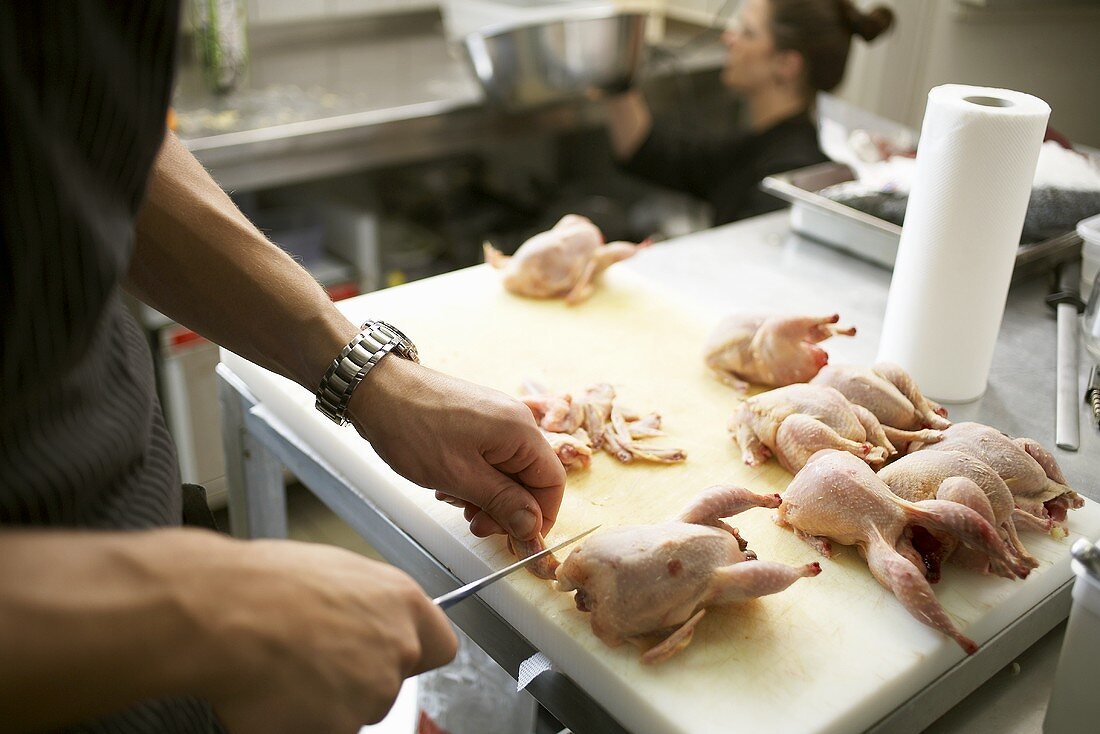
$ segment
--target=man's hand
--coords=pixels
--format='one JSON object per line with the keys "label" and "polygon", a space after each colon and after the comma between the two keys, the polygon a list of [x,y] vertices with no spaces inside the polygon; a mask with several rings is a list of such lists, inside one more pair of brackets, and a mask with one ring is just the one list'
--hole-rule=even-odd
{"label": "man's hand", "polygon": [[446,618],[413,581],[400,571],[341,549],[289,541],[238,541],[205,530],[167,529],[127,533],[5,530],[0,538],[0,732],[53,730],[106,715],[142,700],[191,695],[210,701],[231,734],[297,734],[301,732],[356,732],[361,725],[380,720],[390,708],[404,679],[452,660],[458,643]]}
{"label": "man's hand", "polygon": [[295,734],[299,732],[356,732],[361,725],[380,721],[393,704],[404,679],[449,662],[456,654],[457,640],[445,616],[407,575],[394,568],[333,547],[282,541],[254,541],[238,544],[239,561],[226,574],[208,574],[205,583],[210,593],[221,597],[209,611],[229,661],[222,680],[215,678],[206,694],[230,734]]}
{"label": "man's hand", "polygon": [[529,409],[522,403],[502,393],[438,373],[392,355],[378,362],[354,393],[347,414],[362,435],[394,470],[416,483],[436,490],[438,498],[464,507],[472,532],[479,537],[505,532],[519,540],[531,540],[537,533],[548,534],[556,519],[565,484],[565,470],[537,426]]}
{"label": "man's hand", "polygon": [[[230,350],[313,391],[336,354],[358,330],[332,303],[311,275],[264,237],[246,218],[173,134],[168,134],[159,153],[139,217],[127,286],[136,297]],[[348,416],[394,470],[421,485],[431,487],[466,509],[473,533],[482,536],[506,530],[519,540],[530,540],[538,531],[547,532],[553,524],[563,492],[564,471],[524,405],[496,392],[439,374],[392,356],[379,362],[353,394]]]}

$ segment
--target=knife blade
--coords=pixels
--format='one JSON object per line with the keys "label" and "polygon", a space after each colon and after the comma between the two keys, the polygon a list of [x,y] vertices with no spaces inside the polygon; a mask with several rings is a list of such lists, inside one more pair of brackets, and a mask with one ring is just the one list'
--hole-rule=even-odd
{"label": "knife blade", "polygon": [[564,547],[577,541],[598,529],[602,525],[597,525],[569,539],[524,558],[504,568],[433,599],[434,604],[445,610],[454,605],[475,594],[482,589],[502,578],[524,567],[532,561],[552,553]]}
{"label": "knife blade", "polygon": [[1064,262],[1059,269],[1055,290],[1045,301],[1056,309],[1057,319],[1056,414],[1055,441],[1058,448],[1077,452],[1080,442],[1079,408],[1077,402],[1078,369],[1077,318],[1084,305],[1079,296],[1080,260]]}

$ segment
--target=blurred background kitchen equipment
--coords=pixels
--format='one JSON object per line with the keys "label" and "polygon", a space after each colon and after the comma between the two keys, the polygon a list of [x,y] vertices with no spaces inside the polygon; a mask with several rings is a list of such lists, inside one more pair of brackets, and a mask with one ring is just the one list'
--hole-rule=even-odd
{"label": "blurred background kitchen equipment", "polygon": [[1100,364],[1100,214],[1081,221],[1077,227],[1077,234],[1083,239],[1082,252],[1082,271],[1081,275],[1082,293],[1089,292],[1082,324],[1084,343],[1094,363]]}
{"label": "blurred background kitchen equipment", "polygon": [[1096,273],[1087,303],[1082,322],[1082,327],[1085,346],[1090,353],[1093,361],[1100,364],[1100,273]]}
{"label": "blurred background kitchen equipment", "polygon": [[1090,407],[1093,415],[1093,421],[1097,424],[1097,428],[1100,428],[1100,371],[1098,371],[1098,366],[1094,364],[1091,368],[1086,389],[1085,397],[1086,401]]}
{"label": "blurred background kitchen equipment", "polygon": [[248,54],[245,0],[194,0],[190,3],[195,49],[207,88],[215,94],[225,94],[235,89],[246,78],[248,67]]}
{"label": "blurred background kitchen equipment", "polygon": [[[827,197],[821,191],[854,181],[854,173],[843,163],[829,162],[767,177],[760,183],[762,188],[791,203],[791,228],[806,236],[885,267],[893,269],[902,230],[900,225]],[[1061,263],[1078,258],[1082,250],[1082,238],[1075,232],[1070,231],[1040,241],[1021,244],[1017,250],[1013,281],[1020,280],[1040,272],[1046,272]]]}
{"label": "blurred background kitchen equipment", "polygon": [[1066,734],[1093,731],[1100,716],[1100,699],[1096,695],[1096,663],[1100,658],[1100,550],[1091,542],[1083,538],[1074,543],[1072,567],[1076,577],[1072,591],[1073,602],[1051,695],[1043,726],[1044,734]]}
{"label": "blurred background kitchen equipment", "polygon": [[[761,181],[761,188],[791,203],[791,227],[801,234],[892,269],[894,265],[915,164],[916,133],[912,129],[852,105],[831,94],[820,93],[817,100],[821,145],[833,161],[770,176]],[[1077,222],[1083,217],[1100,212],[1100,153],[1083,145],[1069,151],[1052,141],[1042,146],[1012,278],[1017,281],[1077,257],[1082,251],[1081,240],[1091,233],[1096,243],[1090,251],[1087,239],[1081,293],[1087,293],[1092,284],[1091,273],[1100,262],[1100,219]]]}
{"label": "blurred background kitchen equipment", "polygon": [[1077,224],[1076,231],[1083,241],[1082,252],[1081,293],[1088,292],[1100,271],[1100,213],[1081,221]]}
{"label": "blurred background kitchen equipment", "polygon": [[1079,365],[1077,342],[1077,317],[1085,307],[1079,296],[1080,263],[1076,259],[1060,264],[1053,291],[1046,299],[1047,304],[1054,308],[1057,314],[1056,371],[1056,412],[1055,441],[1058,447],[1065,450],[1075,451],[1079,449],[1080,436],[1079,407],[1077,402]]}
{"label": "blurred background kitchen equipment", "polygon": [[[460,38],[467,59],[488,100],[504,109],[515,112],[578,98],[591,98],[624,91],[633,84],[645,60],[647,13],[618,3],[534,2],[530,0],[498,0],[494,3],[474,3],[474,9],[482,11],[471,21],[468,2],[449,10],[450,24],[456,34],[473,27]],[[467,15],[455,18],[459,6]]]}

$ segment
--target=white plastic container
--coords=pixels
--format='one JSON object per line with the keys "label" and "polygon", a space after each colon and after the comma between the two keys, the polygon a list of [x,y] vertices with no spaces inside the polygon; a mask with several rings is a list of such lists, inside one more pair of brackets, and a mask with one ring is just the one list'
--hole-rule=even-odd
{"label": "white plastic container", "polygon": [[1084,345],[1096,362],[1100,364],[1100,273],[1092,285],[1091,293],[1082,292],[1082,296],[1087,297],[1087,303],[1081,323]]}
{"label": "white plastic container", "polygon": [[1097,695],[1097,676],[1100,671],[1100,579],[1089,572],[1083,564],[1073,559],[1072,567],[1077,577],[1072,592],[1073,602],[1043,728],[1044,734],[1081,734],[1094,731],[1100,716],[1100,699]]}
{"label": "white plastic container", "polygon": [[1100,214],[1080,221],[1077,226],[1077,233],[1083,239],[1081,281],[1080,291],[1082,295],[1090,293],[1095,279],[1100,268]]}

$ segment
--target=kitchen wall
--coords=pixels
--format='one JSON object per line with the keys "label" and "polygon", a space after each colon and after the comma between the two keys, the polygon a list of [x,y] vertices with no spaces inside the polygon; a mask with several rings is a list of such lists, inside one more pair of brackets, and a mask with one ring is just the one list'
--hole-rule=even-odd
{"label": "kitchen wall", "polygon": [[1052,106],[1051,124],[1077,142],[1100,148],[1100,1],[1063,5],[1054,2],[1024,3],[1017,7],[976,7],[953,0],[885,0],[899,16],[898,28],[888,37],[869,45],[859,43],[853,56],[849,76],[840,92],[841,96],[861,106],[916,128],[920,125],[929,88],[950,82],[1006,87],[1038,95]]}

